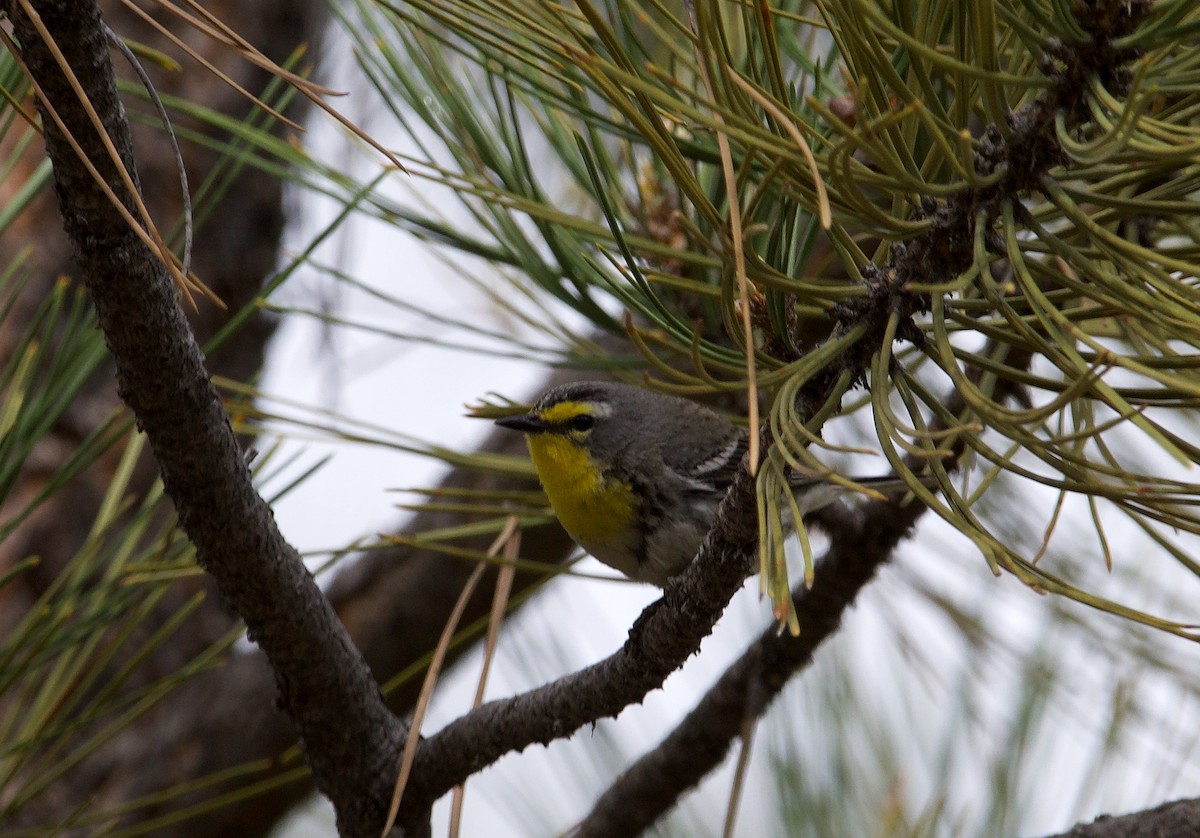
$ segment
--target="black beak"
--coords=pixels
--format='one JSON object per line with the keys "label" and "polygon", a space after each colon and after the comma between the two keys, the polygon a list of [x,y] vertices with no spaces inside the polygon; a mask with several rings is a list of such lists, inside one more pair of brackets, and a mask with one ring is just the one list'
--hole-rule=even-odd
{"label": "black beak", "polygon": [[547,424],[540,418],[533,414],[524,414],[526,415],[510,416],[496,420],[495,424],[504,428],[523,432],[529,434],[541,433],[547,431]]}

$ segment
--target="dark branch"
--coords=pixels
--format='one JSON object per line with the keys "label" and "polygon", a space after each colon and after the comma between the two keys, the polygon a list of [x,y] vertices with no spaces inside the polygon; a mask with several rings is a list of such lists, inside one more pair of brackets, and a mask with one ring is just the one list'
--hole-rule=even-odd
{"label": "dark branch", "polygon": [[1200,799],[1173,801],[1144,811],[1121,816],[1102,816],[1088,824],[1079,824],[1067,831],[1048,838],[1161,838],[1165,836],[1189,836],[1200,835]]}
{"label": "dark branch", "polygon": [[615,716],[625,707],[640,701],[699,648],[730,600],[749,574],[757,538],[754,481],[743,469],[720,507],[715,525],[702,546],[697,561],[671,583],[662,598],[649,606],[635,623],[624,646],[609,658],[554,682],[512,698],[488,703],[454,722],[422,744],[401,811],[401,821],[425,811],[432,802],[472,774],[510,752],[571,735],[576,730],[599,719]]}
{"label": "dark branch", "polygon": [[746,720],[759,717],[795,673],[809,664],[817,647],[836,632],[845,613],[926,508],[917,502],[905,506],[878,500],[852,511],[838,506],[823,514],[831,536],[831,546],[817,564],[812,589],[798,588],[792,598],[800,629],[798,637],[769,628],[730,668],[661,744],[638,760],[602,795],[577,831],[578,837],[640,834],[676,803],[678,798],[723,761],[734,739],[741,735]]}
{"label": "dark branch", "polygon": [[[43,101],[39,101],[61,212],[117,370],[119,392],[135,414],[161,467],[164,484],[202,563],[272,663],[282,704],[297,726],[319,788],[334,801],[342,834],[376,834],[385,812],[404,727],[386,710],[369,670],[296,553],[281,537],[268,506],[254,490],[245,461],[180,307],[177,291],[163,266],[120,217],[57,128]],[[130,132],[116,89],[99,12],[94,2],[41,0],[34,7],[84,89],[128,171],[134,171]],[[28,70],[85,154],[128,208],[134,206],[86,113],[32,22],[15,3],[2,6],[12,21]]]}

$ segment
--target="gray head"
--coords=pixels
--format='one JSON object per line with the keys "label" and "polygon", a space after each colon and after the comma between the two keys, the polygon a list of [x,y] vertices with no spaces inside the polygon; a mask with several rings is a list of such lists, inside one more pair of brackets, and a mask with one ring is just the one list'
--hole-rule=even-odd
{"label": "gray head", "polygon": [[561,433],[588,450],[597,461],[624,471],[633,471],[636,464],[659,458],[679,470],[686,470],[728,447],[732,441],[743,436],[743,432],[727,420],[709,409],[687,399],[659,394],[628,384],[600,381],[581,381],[556,386],[542,395],[528,414],[498,420],[497,425],[535,435]]}

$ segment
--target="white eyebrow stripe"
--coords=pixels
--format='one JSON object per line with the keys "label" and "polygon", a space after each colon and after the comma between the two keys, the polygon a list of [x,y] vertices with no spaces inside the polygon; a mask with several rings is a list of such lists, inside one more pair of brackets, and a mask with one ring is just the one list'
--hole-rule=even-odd
{"label": "white eyebrow stripe", "polygon": [[735,436],[732,440],[722,451],[697,465],[692,471],[692,475],[698,477],[718,470],[727,467],[730,460],[741,446],[741,439]]}

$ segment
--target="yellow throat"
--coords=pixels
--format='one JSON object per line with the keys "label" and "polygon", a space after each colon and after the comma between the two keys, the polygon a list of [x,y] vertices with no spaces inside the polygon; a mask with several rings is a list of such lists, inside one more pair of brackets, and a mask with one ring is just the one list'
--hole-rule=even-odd
{"label": "yellow throat", "polygon": [[590,552],[623,539],[635,522],[636,499],[629,484],[619,480],[605,477],[600,469],[596,468],[585,448],[571,439],[558,434],[547,433],[527,436],[528,444],[533,462],[543,487],[557,516],[564,527],[578,543]]}

